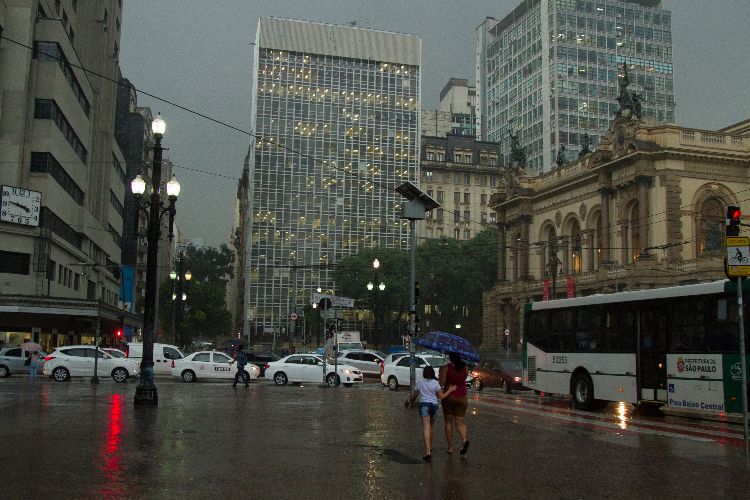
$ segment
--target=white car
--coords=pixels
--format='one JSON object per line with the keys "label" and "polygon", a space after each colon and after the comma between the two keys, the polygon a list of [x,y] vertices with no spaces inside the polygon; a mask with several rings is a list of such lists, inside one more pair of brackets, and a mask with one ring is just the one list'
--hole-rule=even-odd
{"label": "white car", "polygon": [[[185,382],[194,382],[198,379],[234,379],[237,372],[237,363],[230,363],[233,360],[227,354],[217,351],[201,351],[189,355],[185,358],[172,360],[171,367],[171,375],[179,377]],[[248,363],[244,368],[245,372],[249,375],[250,379],[257,379],[260,373],[260,369],[255,365]]]}
{"label": "white car", "polygon": [[372,376],[376,376],[380,375],[384,357],[371,350],[348,350],[338,353],[338,359],[339,363],[349,364],[358,368],[366,375]]}
{"label": "white car", "polygon": [[[399,358],[394,362],[384,365],[383,373],[381,375],[381,382],[392,390],[397,390],[399,386],[409,386],[410,382],[410,356],[406,355]],[[416,363],[415,368],[415,382],[422,379],[422,372],[425,366],[429,365],[435,368],[436,376],[440,367],[448,362],[446,357],[428,354],[416,354],[415,359]]]}
{"label": "white car", "polygon": [[51,377],[58,382],[64,382],[75,376],[93,376],[94,372],[95,358],[98,352],[97,373],[98,377],[112,377],[115,382],[124,382],[130,377],[137,377],[140,372],[140,364],[126,358],[114,358],[102,350],[90,345],[61,346],[44,358],[43,374]]}
{"label": "white car", "polygon": [[[289,382],[295,383],[306,382],[320,382],[324,381],[323,372],[324,361],[322,357],[312,354],[293,354],[276,361],[268,363],[265,367],[265,378],[273,381],[278,385],[285,385]],[[334,364],[328,363],[326,367],[325,381],[330,387],[335,387],[342,383],[346,387],[350,387],[356,383],[363,383],[363,374],[358,368],[345,364],[339,364],[334,372]]]}

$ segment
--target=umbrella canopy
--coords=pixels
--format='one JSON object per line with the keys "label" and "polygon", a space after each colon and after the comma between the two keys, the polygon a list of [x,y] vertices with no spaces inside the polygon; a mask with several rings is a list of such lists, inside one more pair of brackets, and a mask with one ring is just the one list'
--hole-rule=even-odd
{"label": "umbrella canopy", "polygon": [[35,352],[41,350],[42,350],[42,346],[40,344],[33,342],[28,341],[23,343],[18,347],[20,347],[24,350],[30,352]]}
{"label": "umbrella canopy", "polygon": [[421,336],[415,341],[417,345],[443,353],[455,352],[466,361],[474,363],[478,362],[480,358],[479,354],[469,341],[459,336],[445,332],[433,331]]}

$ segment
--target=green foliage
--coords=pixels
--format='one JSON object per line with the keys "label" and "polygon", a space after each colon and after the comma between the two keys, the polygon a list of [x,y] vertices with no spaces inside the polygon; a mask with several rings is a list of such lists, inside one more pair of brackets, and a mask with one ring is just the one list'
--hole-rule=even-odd
{"label": "green foliage", "polygon": [[[209,247],[197,248],[193,246],[187,248],[182,266],[185,272],[190,271],[193,278],[184,284],[187,297],[186,307],[179,325],[180,343],[185,345],[197,338],[211,338],[230,335],[232,327],[231,315],[226,306],[225,295],[227,283],[233,276],[233,253],[225,244],[218,249]],[[172,330],[174,307],[178,304],[172,300],[174,282],[170,281],[161,285],[159,293],[160,306],[159,315],[162,328],[168,339],[173,339]]]}
{"label": "green foliage", "polygon": [[[454,331],[457,323],[462,324],[461,334],[476,342],[481,338],[482,293],[492,287],[496,279],[497,269],[497,230],[489,227],[468,241],[444,238],[423,240],[417,249],[416,268],[416,280],[420,285],[419,313],[422,318],[422,331],[435,330]],[[376,248],[363,250],[357,254],[342,259],[337,266],[335,273],[336,288],[339,294],[356,300],[357,308],[373,311],[376,338],[371,339],[382,348],[391,343],[398,343],[408,316],[410,292],[410,268],[408,252]],[[376,257],[381,263],[378,272],[373,269],[372,262]],[[379,291],[377,285],[382,281],[387,286],[384,292]],[[374,285],[373,291],[368,291],[365,285],[371,281]],[[425,314],[425,305],[429,305],[431,313]]]}

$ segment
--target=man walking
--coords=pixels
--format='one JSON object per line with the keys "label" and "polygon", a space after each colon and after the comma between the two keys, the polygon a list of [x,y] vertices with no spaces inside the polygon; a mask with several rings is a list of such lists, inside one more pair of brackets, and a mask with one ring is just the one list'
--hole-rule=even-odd
{"label": "man walking", "polygon": [[237,347],[237,351],[234,357],[234,360],[229,363],[231,364],[237,362],[237,372],[234,380],[233,387],[237,387],[236,386],[239,380],[244,381],[246,387],[250,386],[249,385],[249,375],[245,372],[244,368],[248,361],[246,356],[243,350],[243,345],[239,344]]}

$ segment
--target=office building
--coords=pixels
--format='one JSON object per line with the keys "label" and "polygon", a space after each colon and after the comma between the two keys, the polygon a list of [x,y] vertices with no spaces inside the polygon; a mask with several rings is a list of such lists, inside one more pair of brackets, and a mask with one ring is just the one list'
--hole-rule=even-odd
{"label": "office building", "polygon": [[0,183],[2,187],[2,215],[0,219],[0,342],[16,344],[30,338],[49,348],[64,344],[92,342],[98,323],[106,342],[123,321],[137,323],[137,318],[122,310],[119,294],[125,184],[124,157],[114,137],[116,84],[90,75],[95,73],[116,80],[118,75],[118,49],[122,14],[120,1],[79,2],[72,0],[17,0],[0,4],[0,102]]}
{"label": "office building", "polygon": [[258,138],[250,163],[248,270],[245,311],[246,333],[256,340],[268,340],[286,329],[291,312],[299,312],[316,287],[334,292],[333,264],[365,247],[408,248],[408,224],[398,218],[400,198],[393,189],[405,181],[418,182],[421,39],[413,35],[276,18],[260,18],[256,35],[252,127]]}
{"label": "office building", "polygon": [[674,123],[675,113],[671,25],[671,13],[661,8],[661,0],[524,0],[502,20],[489,17],[476,28],[478,123],[480,139],[502,142],[505,164],[510,163],[511,134],[517,138],[525,153],[527,173],[537,174],[574,159],[584,143],[596,146],[619,107],[617,100],[619,83],[625,77],[624,64],[632,88],[638,91],[642,106],[642,116],[664,123]]}

